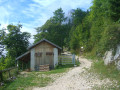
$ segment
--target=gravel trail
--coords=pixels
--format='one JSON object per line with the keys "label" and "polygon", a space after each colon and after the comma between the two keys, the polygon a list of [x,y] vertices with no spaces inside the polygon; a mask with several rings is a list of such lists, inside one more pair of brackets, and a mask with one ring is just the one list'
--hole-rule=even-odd
{"label": "gravel trail", "polygon": [[98,79],[99,78],[95,76],[97,75],[92,75],[90,74],[89,76],[89,73],[85,73],[86,71],[85,67],[86,68],[90,68],[92,63],[93,62],[91,62],[84,58],[79,57],[79,59],[80,63],[81,63],[79,67],[75,67],[66,73],[61,78],[60,76],[57,80],[56,78],[56,81],[49,85],[45,87],[40,88],[38,87],[33,88],[33,90],[91,90],[94,85],[98,85],[98,86],[106,83],[110,83],[109,79],[102,80]]}

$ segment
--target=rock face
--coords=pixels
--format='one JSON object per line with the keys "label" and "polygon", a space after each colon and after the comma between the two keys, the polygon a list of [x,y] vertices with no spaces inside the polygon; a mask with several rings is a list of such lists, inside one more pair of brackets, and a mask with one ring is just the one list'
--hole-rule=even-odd
{"label": "rock face", "polygon": [[113,50],[107,51],[105,54],[104,59],[103,57],[104,61],[104,64],[107,65],[112,62],[114,61],[116,65],[118,70],[120,70],[120,45],[118,45],[116,51],[115,55],[113,56],[112,54]]}
{"label": "rock face", "polygon": [[113,61],[113,55],[112,54],[113,50],[109,50],[111,51],[106,51],[105,55],[103,59],[104,60],[104,64],[107,65]]}
{"label": "rock face", "polygon": [[118,45],[117,48],[116,53],[114,57],[115,63],[116,61],[117,69],[120,70],[120,45]]}
{"label": "rock face", "polygon": [[120,70],[120,59],[117,63],[117,69]]}
{"label": "rock face", "polygon": [[118,45],[117,48],[116,53],[114,57],[114,60],[118,60],[116,59],[120,58],[120,45]]}

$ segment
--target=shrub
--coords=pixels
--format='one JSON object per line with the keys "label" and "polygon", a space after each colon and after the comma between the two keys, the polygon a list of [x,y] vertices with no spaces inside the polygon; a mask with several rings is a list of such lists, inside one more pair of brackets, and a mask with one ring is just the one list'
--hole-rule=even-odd
{"label": "shrub", "polygon": [[98,52],[102,54],[104,54],[106,50],[107,51],[111,49],[116,50],[117,45],[120,44],[120,24],[114,24],[112,25],[107,26],[102,34],[102,37],[98,45]]}

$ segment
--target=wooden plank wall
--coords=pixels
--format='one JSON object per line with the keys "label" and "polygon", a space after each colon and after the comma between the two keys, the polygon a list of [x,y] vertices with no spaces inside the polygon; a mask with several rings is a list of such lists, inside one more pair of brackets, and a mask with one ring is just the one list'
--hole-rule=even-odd
{"label": "wooden plank wall", "polygon": [[35,53],[41,53],[42,55],[35,56],[36,60],[35,61],[35,65],[39,66],[40,65],[44,65],[49,64],[51,68],[54,64],[54,60],[53,62],[54,56],[55,55],[51,55],[47,54],[46,56],[46,53],[51,53],[49,52],[53,53],[53,49],[56,48],[54,46],[46,42],[41,42],[40,44],[35,47]]}

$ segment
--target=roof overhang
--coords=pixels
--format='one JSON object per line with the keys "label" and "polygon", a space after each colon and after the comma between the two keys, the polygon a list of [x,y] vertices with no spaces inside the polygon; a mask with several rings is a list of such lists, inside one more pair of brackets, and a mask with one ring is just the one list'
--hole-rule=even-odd
{"label": "roof overhang", "polygon": [[30,51],[27,51],[27,52],[23,54],[16,58],[16,60],[26,61],[24,62],[26,62],[30,60]]}

